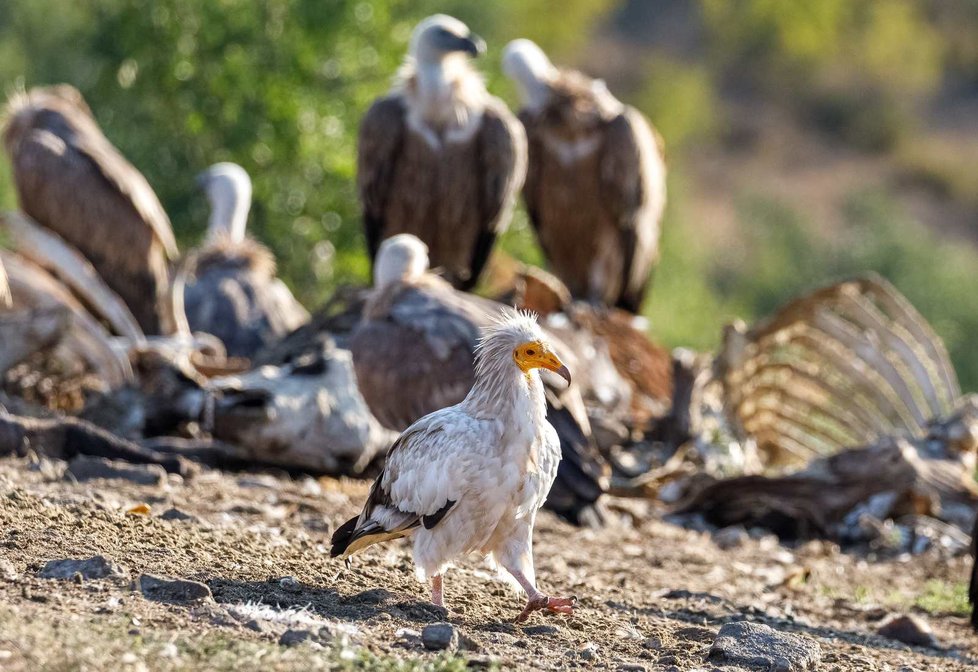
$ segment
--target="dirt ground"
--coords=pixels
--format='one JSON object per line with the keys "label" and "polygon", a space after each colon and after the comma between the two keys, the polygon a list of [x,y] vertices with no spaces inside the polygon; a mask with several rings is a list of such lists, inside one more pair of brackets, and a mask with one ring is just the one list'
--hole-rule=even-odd
{"label": "dirt ground", "polygon": [[[356,512],[367,491],[366,482],[204,472],[188,482],[172,475],[151,486],[118,479],[78,482],[64,473],[65,463],[44,460],[0,459],[0,670],[178,670],[457,669],[497,666],[502,669],[716,670],[706,657],[718,629],[729,621],[748,620],[813,638],[822,646],[822,670],[966,670],[978,664],[978,639],[969,628],[960,601],[970,559],[942,560],[937,554],[872,561],[818,541],[787,548],[770,537],[750,538],[730,550],[720,550],[709,533],[693,531],[665,522],[642,501],[611,502],[621,520],[599,531],[572,528],[545,512],[539,520],[536,547],[538,577],[543,589],[580,598],[574,617],[535,615],[522,627],[511,623],[523,600],[472,560],[451,571],[446,580],[447,614],[427,603],[427,588],[415,582],[407,546],[399,544],[369,550],[348,569],[328,556],[328,537],[334,526]],[[152,602],[135,589],[135,579],[143,572],[205,582],[213,595],[196,603]],[[40,578],[39,571],[48,560],[101,555],[119,564],[128,576],[95,580]],[[911,647],[874,634],[883,618],[900,611],[920,614],[933,628],[940,648]],[[429,623],[448,620],[461,634],[462,648],[455,654],[425,652],[417,633]],[[312,633],[307,641],[291,646],[281,640],[286,629]],[[173,507],[191,517],[167,520],[160,515]],[[141,504],[149,505],[149,514],[126,513]]]}

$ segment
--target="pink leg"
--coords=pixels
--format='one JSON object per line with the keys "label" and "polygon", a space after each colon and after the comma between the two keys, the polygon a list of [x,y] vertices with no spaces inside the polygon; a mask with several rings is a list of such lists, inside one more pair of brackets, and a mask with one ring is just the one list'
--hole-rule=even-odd
{"label": "pink leg", "polygon": [[528,596],[527,604],[523,611],[516,617],[515,622],[519,623],[527,620],[530,614],[537,610],[546,609],[554,613],[569,615],[573,614],[573,610],[577,600],[576,597],[558,598],[548,596],[538,590],[526,577],[522,572],[509,570],[511,574],[524,589]]}
{"label": "pink leg", "polygon": [[441,575],[436,575],[432,577],[432,602],[435,606],[444,607],[443,578]]}

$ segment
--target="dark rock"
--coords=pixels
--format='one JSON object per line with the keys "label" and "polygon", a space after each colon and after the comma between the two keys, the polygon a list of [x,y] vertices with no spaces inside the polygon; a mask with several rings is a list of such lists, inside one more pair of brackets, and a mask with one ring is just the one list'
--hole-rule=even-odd
{"label": "dark rock", "polygon": [[458,647],[459,639],[458,633],[455,627],[448,623],[441,622],[428,625],[423,628],[421,635],[422,642],[425,648],[432,651],[441,650],[453,650]]}
{"label": "dark rock", "polygon": [[598,653],[598,645],[592,642],[588,642],[580,649],[579,654],[582,659],[587,660],[592,660],[596,658]]}
{"label": "dark rock", "polygon": [[187,521],[196,522],[198,521],[197,517],[186,513],[178,509],[171,507],[158,516],[160,519],[170,521]]}
{"label": "dark rock", "polygon": [[713,543],[722,550],[727,550],[742,546],[749,538],[747,531],[741,526],[732,526],[718,530],[712,534]]}
{"label": "dark rock", "polygon": [[811,639],[797,635],[779,632],[765,625],[741,621],[727,624],[722,627],[709,652],[708,659],[713,662],[733,664],[754,669],[768,670],[772,672],[798,672],[816,669],[821,659],[821,651],[818,643]]}
{"label": "dark rock", "polygon": [[879,635],[911,645],[935,648],[939,649],[940,645],[934,634],[932,629],[926,621],[914,615],[898,615],[888,619],[880,625],[877,631]]}
{"label": "dark rock", "polygon": [[79,577],[86,580],[109,578],[122,578],[126,576],[125,571],[118,565],[103,556],[94,556],[87,559],[64,559],[48,561],[39,572],[40,578],[67,580]]}
{"label": "dark rock", "polygon": [[287,592],[292,593],[299,593],[303,590],[302,586],[298,581],[298,580],[291,576],[286,576],[279,579],[278,583],[281,588]]}
{"label": "dark rock", "polygon": [[646,672],[647,669],[646,666],[638,663],[623,663],[618,665],[617,672]]}
{"label": "dark rock", "polygon": [[95,479],[120,479],[143,485],[150,485],[159,486],[166,482],[166,471],[162,466],[153,464],[135,464],[84,455],[78,455],[69,461],[67,472],[78,481],[85,481]]}
{"label": "dark rock", "polygon": [[534,626],[523,627],[523,632],[528,635],[533,636],[558,634],[561,632],[560,628],[552,625],[534,625]]}
{"label": "dark rock", "polygon": [[466,667],[469,669],[489,669],[494,667],[498,662],[498,660],[488,655],[474,655],[466,658]]}
{"label": "dark rock", "polygon": [[138,587],[142,594],[148,599],[161,602],[195,603],[212,599],[212,594],[209,587],[202,583],[189,580],[155,576],[148,574],[143,574],[138,577]]}
{"label": "dark rock", "polygon": [[278,641],[278,645],[290,647],[296,646],[306,641],[310,641],[314,634],[308,630],[288,629],[280,637]]}
{"label": "dark rock", "polygon": [[251,619],[244,623],[244,627],[259,633],[263,633],[267,631],[267,627],[260,621],[256,619]]}

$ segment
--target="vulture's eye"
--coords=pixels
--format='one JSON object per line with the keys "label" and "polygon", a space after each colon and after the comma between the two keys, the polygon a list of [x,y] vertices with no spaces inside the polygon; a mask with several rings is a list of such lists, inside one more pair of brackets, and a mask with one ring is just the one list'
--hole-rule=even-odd
{"label": "vulture's eye", "polygon": [[528,349],[526,352],[526,354],[530,356],[534,356],[535,355],[535,351],[532,349]]}

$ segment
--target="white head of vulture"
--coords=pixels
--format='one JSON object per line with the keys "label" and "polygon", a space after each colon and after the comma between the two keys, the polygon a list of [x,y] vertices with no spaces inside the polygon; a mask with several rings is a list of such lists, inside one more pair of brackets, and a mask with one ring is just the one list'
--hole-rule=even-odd
{"label": "white head of vulture", "polygon": [[276,274],[275,258],[267,247],[245,235],[252,194],[251,180],[244,169],[234,163],[221,163],[213,166],[197,177],[197,183],[204,191],[212,208],[204,246],[194,253],[184,269],[184,308],[191,331],[208,333],[220,338],[229,356],[252,358],[259,350],[308,321],[310,315]]}
{"label": "white head of vulture", "polygon": [[524,39],[509,43],[503,54],[503,69],[516,82],[524,105],[519,115],[528,134],[529,164],[523,193],[530,219],[553,272],[566,284],[575,298],[639,312],[658,253],[658,242],[666,195],[665,166],[660,139],[640,112],[616,99],[601,80],[593,79],[577,71],[556,68],[535,43]]}
{"label": "white head of vulture", "polygon": [[89,260],[109,287],[123,299],[146,334],[172,333],[177,327],[170,295],[169,261],[175,259],[178,253],[170,221],[146,178],[106,139],[79,91],[68,84],[37,88],[12,96],[7,105],[3,134],[4,147],[10,159],[21,210],[38,223],[56,233]]}
{"label": "white head of vulture", "polygon": [[471,59],[485,52],[485,43],[460,21],[442,14],[422,20],[412,35],[409,51],[392,92],[373,103],[361,123],[358,144],[358,187],[369,254],[374,260],[382,240],[398,233],[412,233],[428,245],[432,264],[443,269],[446,278],[457,287],[468,288],[476,283],[497,235],[507,227],[515,200],[525,175],[526,145],[523,129],[502,102],[488,93],[482,78],[471,66]]}

